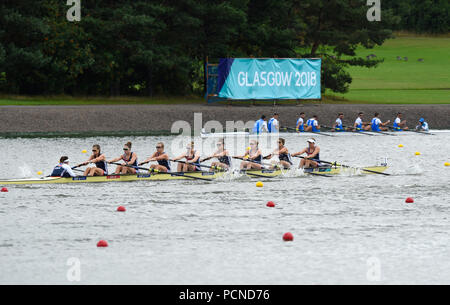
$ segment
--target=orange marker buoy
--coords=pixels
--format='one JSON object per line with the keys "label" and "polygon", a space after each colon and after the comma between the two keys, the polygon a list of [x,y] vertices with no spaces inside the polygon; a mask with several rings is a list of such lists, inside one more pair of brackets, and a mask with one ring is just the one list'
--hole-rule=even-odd
{"label": "orange marker buoy", "polygon": [[405,202],[408,203],[414,203],[414,199],[410,197],[408,197]]}
{"label": "orange marker buoy", "polygon": [[1,190],[1,192],[8,192],[8,189],[5,187],[4,186]]}
{"label": "orange marker buoy", "polygon": [[103,247],[108,247],[108,244],[105,240],[101,240],[97,243],[97,247],[101,247],[105,248]]}
{"label": "orange marker buoy", "polygon": [[266,206],[269,207],[273,208],[274,206],[275,208],[275,203],[271,201],[269,201]]}
{"label": "orange marker buoy", "polygon": [[117,209],[118,212],[126,212],[126,208],[123,206],[119,206]]}
{"label": "orange marker buoy", "polygon": [[288,232],[289,233],[285,233],[283,236],[283,240],[286,241],[293,241],[294,238],[292,233]]}

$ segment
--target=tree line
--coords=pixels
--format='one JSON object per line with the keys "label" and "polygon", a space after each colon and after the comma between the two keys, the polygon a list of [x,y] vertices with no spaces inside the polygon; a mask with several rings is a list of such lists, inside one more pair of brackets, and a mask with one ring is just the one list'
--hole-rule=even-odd
{"label": "tree line", "polygon": [[[432,31],[445,31],[442,21],[437,25],[416,19],[403,19],[402,14],[409,15],[416,0],[382,1],[382,22],[368,22],[367,17],[367,0],[188,0],[180,1],[132,0],[108,0],[82,1],[81,22],[70,22],[65,18],[68,7],[65,0],[3,0],[0,4],[0,91],[4,93],[23,94],[118,95],[151,96],[157,94],[176,95],[203,94],[205,58],[216,61],[221,57],[293,57],[298,58],[319,57],[323,59],[322,87],[337,92],[346,92],[352,80],[346,68],[353,65],[370,67],[378,65],[379,60],[356,57],[355,50],[361,45],[367,48],[379,45],[392,36],[392,30],[419,24],[421,28]],[[447,7],[449,1],[429,0],[423,2],[435,2]],[[419,14],[414,18],[426,18]]]}

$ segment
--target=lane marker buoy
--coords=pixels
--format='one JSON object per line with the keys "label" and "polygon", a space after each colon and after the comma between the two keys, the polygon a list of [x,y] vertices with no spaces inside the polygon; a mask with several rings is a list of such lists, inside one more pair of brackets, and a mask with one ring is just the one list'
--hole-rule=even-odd
{"label": "lane marker buoy", "polygon": [[418,156],[422,154],[420,152],[416,152],[415,155]]}
{"label": "lane marker buoy", "polygon": [[283,240],[286,241],[293,241],[294,238],[292,233],[288,232],[283,235]]}
{"label": "lane marker buoy", "polygon": [[408,197],[405,201],[407,203],[414,203],[414,199],[412,197]]}
{"label": "lane marker buoy", "polygon": [[3,187],[0,192],[9,192],[7,188],[5,187]]}
{"label": "lane marker buoy", "polygon": [[108,243],[104,240],[101,240],[97,243],[97,247],[104,248],[104,247],[108,247]]}
{"label": "lane marker buoy", "polygon": [[275,203],[271,201],[269,201],[266,206],[269,207],[273,208],[274,206],[275,208]]}
{"label": "lane marker buoy", "polygon": [[117,209],[118,212],[126,212],[126,208],[123,206],[119,206]]}
{"label": "lane marker buoy", "polygon": [[263,187],[263,183],[260,181],[259,180],[256,184],[256,187],[260,187],[259,188]]}

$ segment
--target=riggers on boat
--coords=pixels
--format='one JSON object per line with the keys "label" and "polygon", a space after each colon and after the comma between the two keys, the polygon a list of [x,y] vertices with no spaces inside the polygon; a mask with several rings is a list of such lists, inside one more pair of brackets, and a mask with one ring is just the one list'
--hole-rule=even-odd
{"label": "riggers on boat", "polygon": [[[97,176],[91,177],[79,176],[71,178],[48,177],[37,179],[26,179],[4,180],[0,180],[0,185],[16,185],[39,184],[58,184],[81,183],[96,183],[119,182],[146,181],[190,180],[214,180],[227,174],[227,172],[210,172],[200,171],[202,172],[170,173],[145,173],[130,175],[119,175]],[[346,172],[366,174],[382,173],[387,170],[387,166],[381,166],[367,167],[358,169],[354,168],[346,168],[339,166],[332,166],[328,167],[322,167],[311,169],[306,169],[303,171],[307,174],[328,176],[329,175],[337,175]],[[272,178],[277,177],[288,171],[277,169],[273,170],[265,169],[260,170],[254,170],[242,171],[242,173],[252,178]]]}

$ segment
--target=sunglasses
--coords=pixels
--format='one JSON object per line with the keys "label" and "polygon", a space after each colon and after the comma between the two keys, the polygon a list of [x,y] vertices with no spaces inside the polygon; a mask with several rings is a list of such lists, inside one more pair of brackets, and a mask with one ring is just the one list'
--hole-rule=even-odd
{"label": "sunglasses", "polygon": [[156,149],[160,149],[164,147],[161,146],[156,146]]}
{"label": "sunglasses", "polygon": [[126,148],[123,148],[124,151],[128,151],[130,149]]}
{"label": "sunglasses", "polygon": [[92,152],[97,152],[97,150],[92,150]]}

